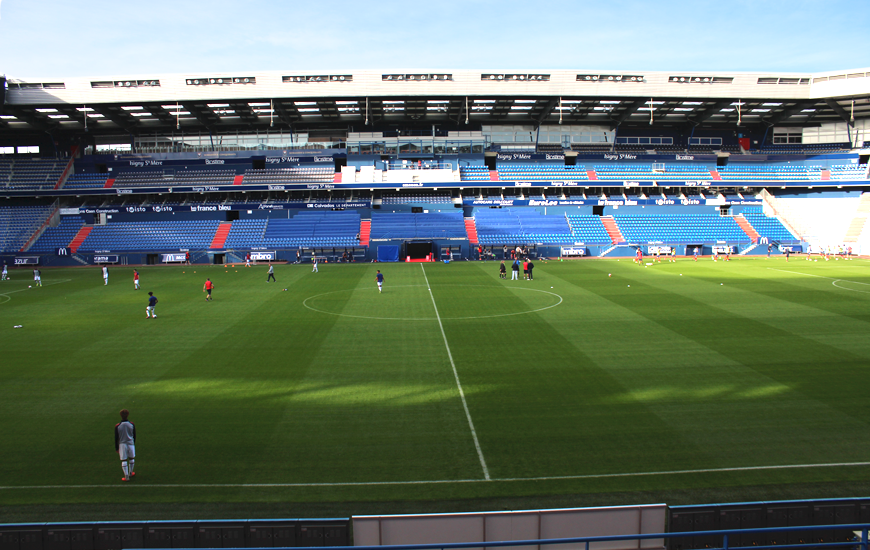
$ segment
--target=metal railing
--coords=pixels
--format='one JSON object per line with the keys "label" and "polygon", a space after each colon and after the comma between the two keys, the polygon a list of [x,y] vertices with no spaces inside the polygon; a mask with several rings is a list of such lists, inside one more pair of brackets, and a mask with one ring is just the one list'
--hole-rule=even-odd
{"label": "metal railing", "polygon": [[[719,530],[687,532],[584,537],[481,542],[413,544],[369,546],[321,546],[321,550],[451,550],[470,548],[507,548],[520,546],[541,548],[556,545],[570,545],[574,548],[585,550],[594,550],[601,547],[610,550],[617,548],[648,550],[659,548],[675,548],[686,549],[695,547],[669,544],[673,539],[697,537],[721,537],[721,546],[704,545],[704,550],[752,550],[775,549],[846,548],[857,550],[869,550],[867,541],[870,524],[821,525],[748,529]],[[767,535],[785,533],[798,533],[807,532],[810,536],[816,531],[854,531],[853,540],[836,542],[837,541],[817,540],[794,544],[764,543],[754,543],[749,546],[733,546],[728,543],[731,537],[744,537],[751,534]],[[663,545],[649,544],[643,545],[640,541],[655,541],[662,540]],[[616,545],[611,543],[628,542],[636,544]],[[305,547],[285,547],[284,550],[300,549]]]}

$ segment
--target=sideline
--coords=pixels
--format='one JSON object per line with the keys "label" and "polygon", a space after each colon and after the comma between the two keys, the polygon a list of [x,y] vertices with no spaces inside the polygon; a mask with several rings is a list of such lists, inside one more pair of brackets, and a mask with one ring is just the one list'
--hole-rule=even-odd
{"label": "sideline", "polygon": [[[382,486],[407,486],[504,482],[505,483],[524,482],[559,481],[593,479],[622,478],[738,472],[825,468],[862,467],[870,466],[870,462],[846,462],[840,463],[800,464],[694,469],[663,471],[557,476],[548,476],[521,478],[466,479],[446,480],[394,481],[302,483],[271,483],[177,484],[138,484],[144,488],[278,488]],[[119,488],[127,490],[131,487],[136,487],[137,482],[122,484],[19,486],[0,486],[0,491],[19,489],[29,490],[44,489],[94,489],[105,488],[112,489]]]}

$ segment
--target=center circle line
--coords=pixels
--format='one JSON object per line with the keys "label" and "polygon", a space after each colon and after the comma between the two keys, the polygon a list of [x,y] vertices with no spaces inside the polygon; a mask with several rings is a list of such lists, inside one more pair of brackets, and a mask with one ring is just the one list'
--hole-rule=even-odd
{"label": "center circle line", "polygon": [[[437,317],[425,317],[421,318],[413,317],[384,317],[366,316],[332,312],[318,309],[308,304],[309,301],[320,297],[341,292],[351,292],[357,290],[367,290],[365,289],[346,289],[340,290],[332,291],[311,296],[302,301],[302,305],[312,311],[325,314],[343,317],[373,320],[408,321],[435,321]],[[563,302],[563,298],[558,294],[539,289],[516,287],[500,287],[512,290],[523,290],[544,293],[558,298],[558,302],[545,307],[519,312],[478,316],[456,317],[442,317],[442,320],[473,320],[513,316],[522,315],[539,312],[559,306]],[[389,288],[397,288],[420,287],[429,288],[424,285],[397,285]],[[496,288],[483,285],[461,285],[451,285],[454,286]]]}

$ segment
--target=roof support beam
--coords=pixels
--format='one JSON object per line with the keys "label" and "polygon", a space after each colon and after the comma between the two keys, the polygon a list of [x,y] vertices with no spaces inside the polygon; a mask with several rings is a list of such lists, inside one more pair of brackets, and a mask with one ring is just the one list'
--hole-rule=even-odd
{"label": "roof support beam", "polygon": [[831,98],[825,98],[825,103],[841,118],[850,126],[854,127],[854,123],[849,115],[837,101]]}
{"label": "roof support beam", "polygon": [[211,131],[215,124],[219,123],[219,118],[211,112],[199,107],[198,105],[189,103],[183,103],[182,106],[194,116],[198,122]]}
{"label": "roof support beam", "polygon": [[279,118],[282,122],[288,126],[292,126],[293,120],[284,105],[282,101],[278,100],[273,102],[273,108],[277,113]]}
{"label": "roof support beam", "polygon": [[551,98],[544,107],[543,110],[536,120],[536,126],[540,126],[543,122],[550,114],[558,103],[558,98]]}
{"label": "roof support beam", "polygon": [[805,109],[811,108],[815,106],[817,102],[814,100],[800,102],[779,112],[768,118],[762,119],[763,122],[770,126],[773,126],[782,122],[794,115],[799,113]]}
{"label": "roof support beam", "polygon": [[722,109],[729,106],[734,100],[729,99],[727,100],[721,100],[706,108],[698,112],[697,115],[688,119],[691,123],[697,126],[701,124],[717,113]]}
{"label": "roof support beam", "polygon": [[108,119],[126,131],[131,132],[139,126],[139,121],[125,113],[122,116],[122,114],[104,105],[92,105],[92,109],[97,113]]}
{"label": "roof support beam", "polygon": [[15,106],[8,104],[4,106],[5,113],[14,116],[20,121],[26,122],[28,124],[34,129],[42,131],[50,131],[58,127],[60,125],[53,121],[44,119],[30,112],[20,109]]}
{"label": "roof support beam", "polygon": [[637,99],[628,106],[626,108],[614,121],[614,126],[618,126],[626,120],[640,108],[646,104],[647,99]]}

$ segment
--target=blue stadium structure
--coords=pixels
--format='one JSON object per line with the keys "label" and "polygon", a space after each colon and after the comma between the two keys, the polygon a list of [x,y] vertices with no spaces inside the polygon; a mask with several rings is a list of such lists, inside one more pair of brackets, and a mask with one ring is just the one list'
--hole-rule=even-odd
{"label": "blue stadium structure", "polygon": [[[870,254],[870,230],[864,230],[870,206],[870,150],[863,141],[870,117],[870,98],[870,72],[858,71],[797,75],[742,73],[701,75],[654,72],[603,75],[565,70],[531,75],[466,72],[396,75],[365,71],[333,77],[305,77],[266,72],[245,78],[244,86],[203,86],[222,77],[164,75],[137,86],[83,78],[60,79],[50,84],[9,79],[0,132],[0,158],[0,253],[8,263],[23,255],[44,265],[81,265],[108,254],[124,263],[145,263],[166,252],[192,252],[196,262],[215,262],[241,258],[250,251],[267,251],[276,260],[296,260],[297,254],[374,259],[380,246],[405,246],[400,258],[450,249],[454,257],[477,258],[476,247],[529,246],[534,255],[621,256],[640,245],[701,246],[704,254],[725,243],[744,255],[779,249],[804,250],[838,246]],[[94,111],[86,131],[77,113]]]}

